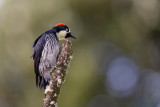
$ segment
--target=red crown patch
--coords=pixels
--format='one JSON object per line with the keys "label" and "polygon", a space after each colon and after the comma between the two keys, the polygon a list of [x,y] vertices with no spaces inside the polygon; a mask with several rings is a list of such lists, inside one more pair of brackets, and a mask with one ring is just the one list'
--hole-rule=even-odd
{"label": "red crown patch", "polygon": [[65,26],[65,24],[61,23],[60,23],[56,25],[56,27],[59,26]]}

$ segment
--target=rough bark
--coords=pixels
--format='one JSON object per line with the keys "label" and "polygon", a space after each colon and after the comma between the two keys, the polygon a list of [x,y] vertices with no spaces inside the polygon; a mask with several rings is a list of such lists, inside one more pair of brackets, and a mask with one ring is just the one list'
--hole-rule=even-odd
{"label": "rough bark", "polygon": [[70,62],[70,61],[72,58],[72,45],[71,41],[70,41],[66,39],[63,42],[62,46],[61,47],[60,54],[59,54],[57,62],[56,67],[52,72],[50,78],[50,82],[48,86],[47,86],[45,90],[46,98],[45,96],[43,107],[56,107],[57,103],[57,99],[60,92],[60,89],[63,82],[64,82],[67,68],[69,66]]}

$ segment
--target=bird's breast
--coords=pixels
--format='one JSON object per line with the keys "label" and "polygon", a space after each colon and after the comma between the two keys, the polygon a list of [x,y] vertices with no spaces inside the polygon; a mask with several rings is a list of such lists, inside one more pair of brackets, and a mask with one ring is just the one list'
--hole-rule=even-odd
{"label": "bird's breast", "polygon": [[44,49],[43,49],[40,62],[41,64],[39,65],[43,66],[40,68],[43,68],[40,70],[44,71],[42,69],[51,68],[55,67],[57,59],[57,57],[59,53],[59,43],[52,40],[47,40],[45,46],[44,44]]}

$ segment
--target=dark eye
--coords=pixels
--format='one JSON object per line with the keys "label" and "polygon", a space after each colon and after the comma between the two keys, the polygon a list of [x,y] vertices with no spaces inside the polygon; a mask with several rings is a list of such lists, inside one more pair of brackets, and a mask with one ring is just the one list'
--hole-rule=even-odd
{"label": "dark eye", "polygon": [[69,32],[69,29],[66,29],[67,32]]}

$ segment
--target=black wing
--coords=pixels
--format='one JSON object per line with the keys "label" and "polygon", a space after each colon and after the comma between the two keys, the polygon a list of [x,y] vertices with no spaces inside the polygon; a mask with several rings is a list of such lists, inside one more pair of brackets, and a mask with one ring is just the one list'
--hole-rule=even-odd
{"label": "black wing", "polygon": [[41,78],[42,78],[40,74],[39,73],[39,65],[41,57],[42,52],[45,44],[46,43],[45,39],[45,35],[47,34],[43,34],[37,38],[33,44],[33,52],[34,50],[33,55],[32,57],[34,61],[34,68],[36,76],[36,84],[38,88],[38,83],[39,81],[38,81],[40,77],[40,82],[41,82]]}
{"label": "black wing", "polygon": [[38,41],[42,36],[41,34],[34,42],[32,46],[32,48],[34,48]]}

